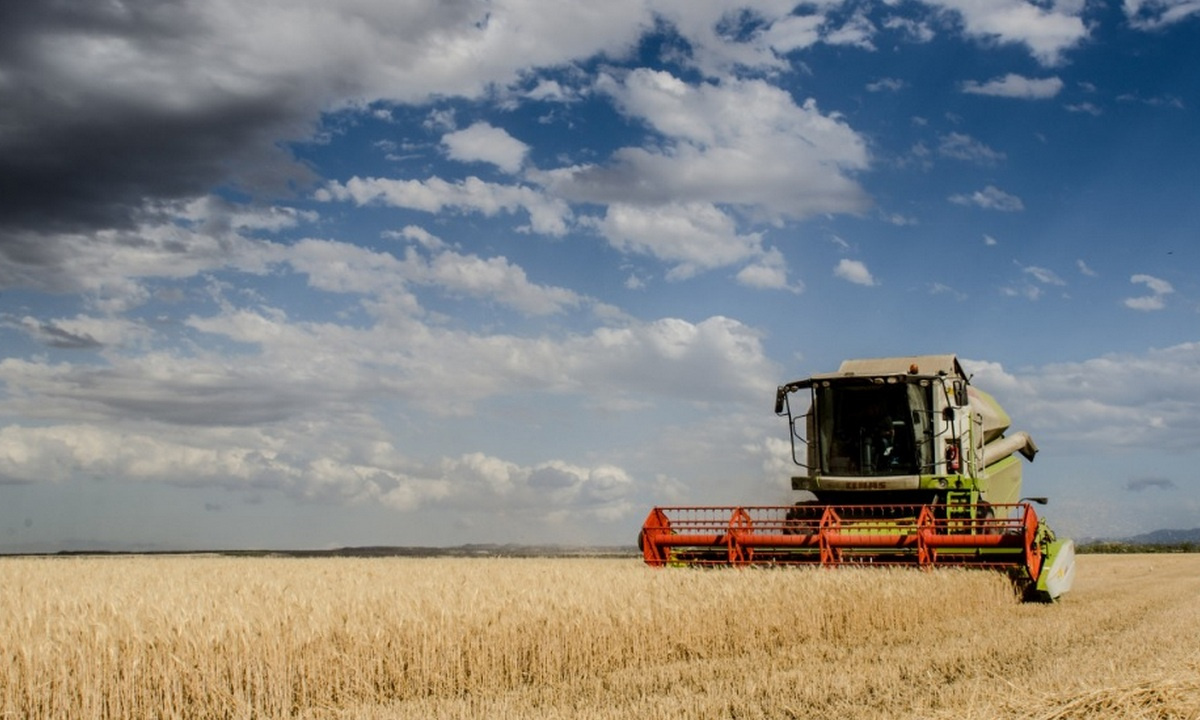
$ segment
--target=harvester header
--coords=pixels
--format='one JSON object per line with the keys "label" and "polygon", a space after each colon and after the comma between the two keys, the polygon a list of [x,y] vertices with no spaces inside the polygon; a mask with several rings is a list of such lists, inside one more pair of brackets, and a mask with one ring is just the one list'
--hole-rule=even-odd
{"label": "harvester header", "polygon": [[1028,599],[1053,600],[1069,589],[1074,575],[1074,543],[1057,539],[1032,506],[1045,498],[1021,498],[1021,456],[1031,462],[1039,450],[1027,432],[1009,432],[1011,419],[994,398],[973,386],[954,355],[931,355],[845,361],[835,373],[816,375],[778,387],[774,412],[788,420],[794,463],[804,471],[792,477],[792,488],[805,496],[792,506],[654,508],[646,519],[638,542],[649,565],[895,565],[984,567],[1006,571]]}

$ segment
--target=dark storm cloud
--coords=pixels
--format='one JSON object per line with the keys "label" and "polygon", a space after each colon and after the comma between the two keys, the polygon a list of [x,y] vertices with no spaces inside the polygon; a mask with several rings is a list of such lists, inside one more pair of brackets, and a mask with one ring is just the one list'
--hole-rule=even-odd
{"label": "dark storm cloud", "polygon": [[42,323],[31,329],[31,334],[42,343],[51,347],[62,349],[95,349],[104,345],[88,333],[72,333],[52,323]]}
{"label": "dark storm cloud", "polygon": [[0,319],[0,327],[12,328],[24,333],[34,340],[46,346],[61,349],[78,349],[83,350],[100,348],[105,345],[87,332],[73,332],[64,328],[52,321],[40,322],[30,317],[22,318],[8,314],[1,314]]}
{"label": "dark storm cloud", "polygon": [[1144,490],[1150,489],[1169,490],[1176,489],[1177,485],[1172,480],[1164,478],[1140,478],[1127,481],[1125,488],[1129,492],[1140,492]]}
{"label": "dark storm cloud", "polygon": [[[272,141],[302,135],[315,113],[287,83],[245,91],[210,80],[189,57],[193,47],[206,42],[204,26],[183,5],[171,3],[101,3],[87,2],[0,2],[0,249],[24,254],[10,260],[33,263],[49,261],[28,238],[30,234],[128,226],[157,201],[196,196],[224,183],[253,191],[304,179],[306,173]],[[17,236],[25,237],[24,248],[8,248]]]}

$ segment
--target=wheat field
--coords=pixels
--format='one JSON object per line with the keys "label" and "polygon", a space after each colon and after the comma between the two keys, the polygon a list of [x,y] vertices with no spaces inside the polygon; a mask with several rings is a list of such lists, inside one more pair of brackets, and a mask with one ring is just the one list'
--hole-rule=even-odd
{"label": "wheat field", "polygon": [[1019,604],[1003,576],[977,571],[777,569],[739,570],[648,569],[636,559],[334,559],[170,557],[0,558],[0,718],[607,718],[1004,717],[1054,720],[1077,718],[1200,718],[1200,555],[1093,556],[1080,557],[1076,588],[1064,602],[1051,606]]}

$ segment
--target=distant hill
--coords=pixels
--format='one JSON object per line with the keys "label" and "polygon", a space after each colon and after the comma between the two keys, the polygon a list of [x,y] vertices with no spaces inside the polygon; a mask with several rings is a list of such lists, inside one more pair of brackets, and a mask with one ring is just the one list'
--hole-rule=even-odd
{"label": "distant hill", "polygon": [[1134,553],[1157,552],[1200,552],[1200,527],[1191,530],[1173,529],[1163,529],[1120,539],[1089,539],[1078,543],[1078,551],[1085,553]]}
{"label": "distant hill", "polygon": [[1121,541],[1131,544],[1154,545],[1190,543],[1200,543],[1200,527],[1188,530],[1176,529],[1161,529],[1127,538]]}

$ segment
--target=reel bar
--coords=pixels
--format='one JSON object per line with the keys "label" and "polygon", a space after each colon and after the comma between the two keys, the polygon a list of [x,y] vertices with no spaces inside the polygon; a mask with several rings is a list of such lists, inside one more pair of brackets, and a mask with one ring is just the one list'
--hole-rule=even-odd
{"label": "reel bar", "polygon": [[1029,503],[946,505],[709,506],[653,508],[645,522],[639,539],[645,562],[652,566],[677,565],[784,565],[788,564],[962,566],[1014,569],[1023,568],[1036,579],[1043,561],[1037,540],[1039,520]]}

